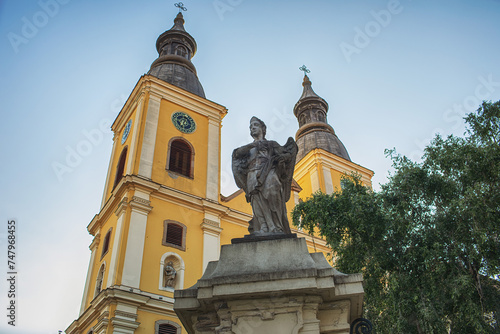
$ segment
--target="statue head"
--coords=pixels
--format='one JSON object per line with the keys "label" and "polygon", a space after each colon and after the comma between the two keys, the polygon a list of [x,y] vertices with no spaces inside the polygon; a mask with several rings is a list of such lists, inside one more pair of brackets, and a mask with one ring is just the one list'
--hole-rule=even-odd
{"label": "statue head", "polygon": [[262,139],[265,139],[266,131],[266,126],[264,122],[258,118],[254,116],[253,116],[250,121],[250,132],[252,137],[256,139],[258,139],[255,137],[258,137],[258,130],[255,128],[259,127],[262,134]]}

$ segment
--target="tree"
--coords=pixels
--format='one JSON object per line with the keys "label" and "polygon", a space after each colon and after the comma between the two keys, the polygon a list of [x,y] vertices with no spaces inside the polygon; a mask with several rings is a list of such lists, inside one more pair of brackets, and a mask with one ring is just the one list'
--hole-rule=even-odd
{"label": "tree", "polygon": [[480,108],[466,117],[467,131],[464,137],[450,136],[444,139],[438,135],[425,150],[421,162],[414,162],[390,149],[385,153],[392,159],[394,171],[380,191],[376,192],[362,185],[358,175],[346,176],[342,181],[342,190],[329,195],[318,193],[296,206],[292,214],[294,224],[312,233],[319,233],[333,249],[336,268],[345,273],[362,272],[364,277],[365,297],[365,316],[373,321],[377,333],[500,333],[500,102],[484,102]]}

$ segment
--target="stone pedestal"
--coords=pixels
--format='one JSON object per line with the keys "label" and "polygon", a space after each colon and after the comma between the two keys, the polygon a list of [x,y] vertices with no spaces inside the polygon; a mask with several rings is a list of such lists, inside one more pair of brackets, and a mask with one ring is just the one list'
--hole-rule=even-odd
{"label": "stone pedestal", "polygon": [[245,334],[256,333],[284,334],[299,333],[349,333],[349,324],[355,319],[360,317],[362,312],[363,291],[361,274],[347,275],[339,272],[330,266],[322,253],[309,253],[304,238],[288,238],[284,239],[245,242],[222,246],[219,261],[210,262],[202,278],[192,288],[175,291],[175,300],[174,309],[189,334],[228,333]]}

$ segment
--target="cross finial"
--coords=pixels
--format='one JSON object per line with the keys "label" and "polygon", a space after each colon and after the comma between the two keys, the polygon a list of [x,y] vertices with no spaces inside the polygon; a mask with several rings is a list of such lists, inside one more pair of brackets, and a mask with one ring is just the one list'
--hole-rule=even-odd
{"label": "cross finial", "polygon": [[304,75],[308,75],[306,74],[311,72],[305,65],[301,65],[303,66],[299,67],[299,71],[300,70],[304,72]]}
{"label": "cross finial", "polygon": [[179,12],[183,11],[187,11],[187,9],[182,2],[178,2],[180,3],[175,3],[174,6],[178,8],[179,8]]}

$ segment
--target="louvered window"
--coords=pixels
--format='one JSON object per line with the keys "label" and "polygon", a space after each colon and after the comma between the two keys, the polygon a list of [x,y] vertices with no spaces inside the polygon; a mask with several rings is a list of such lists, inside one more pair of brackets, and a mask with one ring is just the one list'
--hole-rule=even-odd
{"label": "louvered window", "polygon": [[186,226],[183,224],[173,220],[165,220],[164,223],[164,232],[162,244],[166,246],[173,247],[181,250],[185,250],[186,244],[185,246],[186,234]]}
{"label": "louvered window", "polygon": [[182,246],[183,233],[183,229],[181,226],[174,224],[168,224],[167,230],[166,241],[168,243],[170,243],[178,246]]}
{"label": "louvered window", "polygon": [[188,177],[192,177],[192,150],[190,146],[185,141],[178,139],[180,140],[174,140],[171,144],[170,149],[168,169],[171,171],[181,174]]}
{"label": "louvered window", "polygon": [[174,327],[174,326],[167,324],[163,324],[159,326],[158,334],[176,334],[177,332],[177,328]]}

